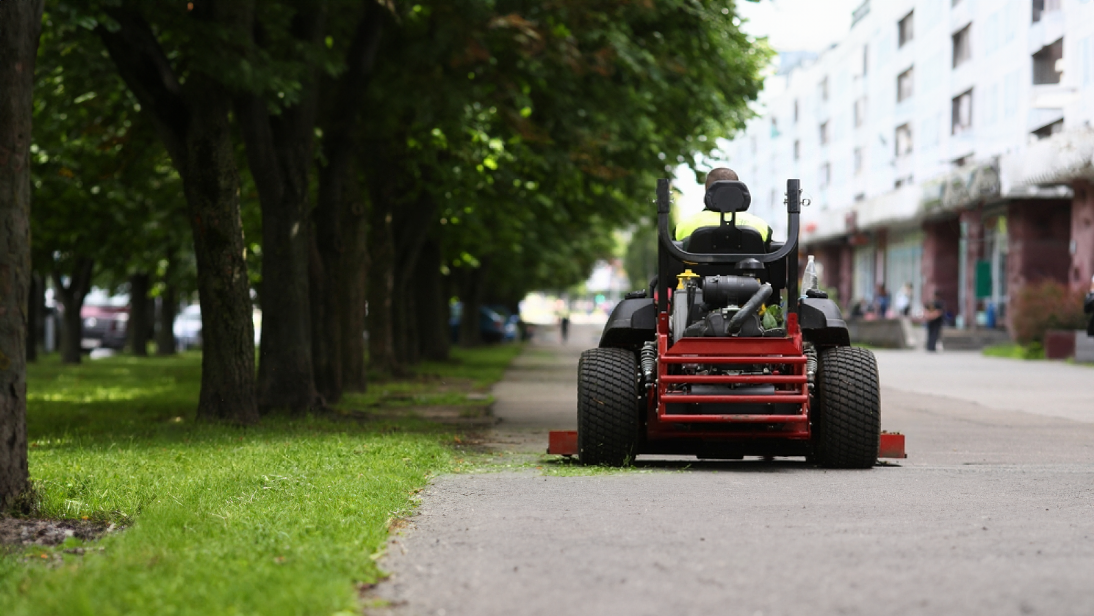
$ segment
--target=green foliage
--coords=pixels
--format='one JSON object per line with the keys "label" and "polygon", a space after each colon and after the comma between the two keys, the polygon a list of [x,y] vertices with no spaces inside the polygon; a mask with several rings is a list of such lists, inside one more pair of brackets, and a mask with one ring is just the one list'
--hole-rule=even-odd
{"label": "green foliage", "polygon": [[1052,280],[1046,280],[1039,283],[1026,285],[1021,288],[1014,303],[1013,310],[1013,325],[1015,340],[1022,345],[1028,345],[1032,343],[1043,344],[1046,331],[1055,329],[1068,330],[1085,329],[1087,321],[1083,311],[1083,291],[1071,291],[1067,286]]}
{"label": "green foliage", "polygon": [[[117,76],[113,64],[85,21],[54,1],[45,14],[37,62],[34,106],[33,181],[35,191],[32,224],[34,260],[38,270],[69,272],[77,256],[96,260],[102,285],[115,287],[131,272],[164,270],[166,256],[188,254],[189,238],[181,181],[138,103]],[[193,272],[192,257],[182,258],[184,274]]]}
{"label": "green foliage", "polygon": [[[383,548],[391,519],[409,513],[414,493],[434,474],[452,468],[451,430],[409,418],[365,422],[270,418],[259,428],[238,429],[194,422],[200,375],[200,354],[188,353],[172,358],[111,358],[69,367],[48,359],[30,367],[28,382],[28,426],[31,471],[45,515],[108,520],[127,527],[100,540],[101,553],[90,549],[82,557],[52,548],[32,547],[25,562],[18,554],[0,556],[0,612],[6,615],[112,613],[239,614],[329,614],[343,610],[359,612],[355,583],[374,581],[381,575],[371,557]],[[497,379],[518,346],[461,351],[458,362],[428,367],[437,376],[485,386]],[[429,393],[431,386],[416,383],[417,390]],[[42,553],[54,554],[56,559],[39,559]]]}
{"label": "green foliage", "polygon": [[632,289],[637,290],[648,287],[649,282],[657,273],[658,239],[656,226],[649,222],[638,226],[633,231],[625,252],[623,262]]}
{"label": "green foliage", "polygon": [[640,4],[615,0],[588,3],[478,2],[467,1],[399,5],[399,26],[386,44],[370,89],[370,119],[364,140],[375,145],[368,165],[371,185],[391,184],[388,194],[401,204],[418,203],[424,191],[436,204],[449,269],[486,269],[494,295],[511,298],[537,287],[564,288],[586,276],[595,259],[611,254],[611,230],[647,217],[654,178],[714,147],[715,140],[742,126],[750,113],[746,103],[758,94],[760,70],[770,57],[767,48],[747,39],[734,24],[735,16],[721,4],[683,0]]}

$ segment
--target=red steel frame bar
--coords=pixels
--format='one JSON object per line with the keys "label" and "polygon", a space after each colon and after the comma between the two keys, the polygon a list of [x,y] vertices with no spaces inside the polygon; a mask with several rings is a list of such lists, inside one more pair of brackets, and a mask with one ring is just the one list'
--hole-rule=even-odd
{"label": "red steel frame bar", "polygon": [[666,375],[662,381],[668,383],[687,383],[691,384],[714,383],[738,383],[781,384],[806,383],[808,378],[804,375],[677,375]]}
{"label": "red steel frame bar", "polygon": [[[651,404],[648,431],[650,438],[692,436],[704,438],[741,438],[746,439],[769,438],[806,439],[810,436],[808,409],[809,399],[805,369],[806,358],[803,353],[796,312],[787,315],[788,338],[728,339],[689,338],[678,340],[670,350],[668,346],[668,313],[658,314],[658,393],[656,405]],[[731,414],[668,414],[666,405],[675,403],[776,403],[801,405],[800,413],[791,415]],[[674,364],[718,364],[723,365],[752,364],[791,365],[794,374],[746,375],[669,375],[668,366]],[[704,383],[792,385],[794,390],[768,395],[708,395],[671,393],[669,385]],[[772,425],[784,428],[762,432],[743,432],[730,429],[723,432],[680,433],[670,426],[681,423],[701,424]]]}

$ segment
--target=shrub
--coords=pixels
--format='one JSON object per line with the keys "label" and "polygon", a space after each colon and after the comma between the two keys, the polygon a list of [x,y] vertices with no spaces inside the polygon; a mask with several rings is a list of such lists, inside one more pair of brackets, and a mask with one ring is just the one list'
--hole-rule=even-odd
{"label": "shrub", "polygon": [[1086,328],[1086,318],[1083,312],[1083,300],[1084,294],[1080,291],[1072,291],[1057,281],[1047,280],[1034,284],[1025,285],[1019,292],[1013,310],[1014,335],[1017,342],[1026,345],[1033,343],[1043,344],[1046,331],[1054,329],[1070,330]]}

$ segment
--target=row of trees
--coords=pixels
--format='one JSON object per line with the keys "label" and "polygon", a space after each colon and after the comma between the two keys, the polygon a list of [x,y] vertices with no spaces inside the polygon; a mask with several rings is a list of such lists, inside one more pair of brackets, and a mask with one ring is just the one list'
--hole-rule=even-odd
{"label": "row of trees", "polygon": [[[703,152],[746,119],[769,53],[740,32],[732,2],[704,0],[419,0],[309,0],[81,1],[38,1],[0,3],[0,20],[29,57],[20,72],[0,74],[0,90],[33,98],[34,142],[3,141],[0,146],[25,152],[33,166],[33,271],[52,280],[77,332],[79,308],[92,280],[129,284],[135,298],[161,292],[167,299],[196,289],[203,313],[203,361],[199,418],[251,424],[269,409],[308,410],[365,386],[365,358],[380,371],[396,371],[423,358],[444,358],[448,351],[447,301],[455,295],[464,303],[461,343],[478,342],[478,306],[485,302],[514,306],[529,289],[569,286],[611,248],[611,230],[653,215],[649,197],[654,178]],[[31,271],[16,263],[19,315],[40,301],[27,298]],[[251,314],[253,290],[264,313],[256,371]],[[0,224],[0,243],[20,234],[19,228]],[[42,28],[33,82],[26,81]],[[10,210],[25,216],[29,193]],[[68,346],[67,357],[78,360],[78,347]]]}

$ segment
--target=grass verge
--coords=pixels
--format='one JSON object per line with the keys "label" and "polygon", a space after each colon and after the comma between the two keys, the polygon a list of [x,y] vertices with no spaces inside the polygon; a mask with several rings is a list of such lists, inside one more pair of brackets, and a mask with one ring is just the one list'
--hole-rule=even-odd
{"label": "grass verge", "polygon": [[[452,444],[459,441],[458,428],[420,420],[415,410],[442,395],[446,401],[481,392],[497,379],[520,348],[509,346],[455,352],[453,363],[426,365],[408,382],[373,383],[369,396],[347,402],[378,418],[353,421],[325,418],[267,418],[259,427],[242,429],[193,422],[200,377],[200,355],[193,353],[171,358],[109,358],[70,368],[48,358],[30,367],[28,379],[28,427],[31,475],[41,500],[41,516],[110,521],[126,528],[96,542],[103,550],[77,550],[81,543],[71,538],[58,548],[33,547],[0,556],[0,614],[319,614],[360,613],[356,583],[372,583],[382,575],[373,560],[384,544],[392,521],[411,512],[415,495],[432,476],[456,466]],[[415,391],[412,401],[384,399],[391,390]]]}
{"label": "grass verge", "polygon": [[1029,345],[1022,345],[1017,343],[1009,342],[986,347],[981,351],[984,356],[1028,360],[1037,360],[1044,359],[1045,355],[1043,346],[1036,342]]}

